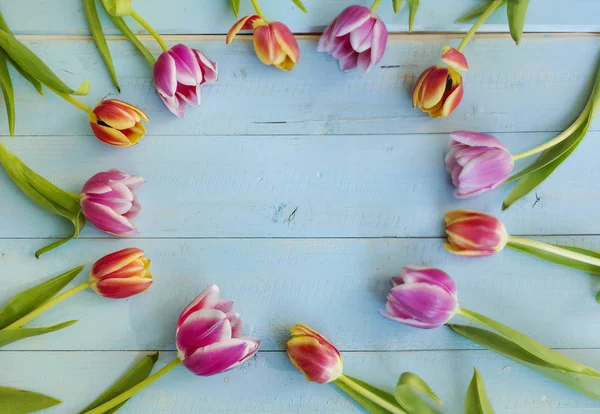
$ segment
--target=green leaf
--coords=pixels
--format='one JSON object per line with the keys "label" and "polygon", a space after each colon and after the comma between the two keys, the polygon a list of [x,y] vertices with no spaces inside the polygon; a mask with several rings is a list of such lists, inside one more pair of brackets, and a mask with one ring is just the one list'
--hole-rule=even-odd
{"label": "green leaf", "polygon": [[105,9],[110,16],[119,17],[130,15],[132,12],[132,0],[102,0],[102,3]]}
{"label": "green leaf", "polygon": [[15,112],[14,91],[10,74],[7,65],[7,55],[0,49],[0,86],[1,86],[6,108],[9,127],[9,132],[11,137],[14,137],[15,119]]}
{"label": "green leaf", "polygon": [[[600,266],[581,262],[581,261],[541,249],[536,247],[508,241],[507,246],[515,250],[523,252],[550,262],[594,274],[600,274]],[[569,252],[574,252],[599,259],[600,259],[600,253],[586,249],[576,248],[568,246],[552,245],[557,248],[564,250],[567,250],[566,255]]]}
{"label": "green leaf", "polygon": [[[334,384],[351,397],[362,406],[371,414],[389,414],[388,410],[383,408],[369,399],[365,397],[338,379],[334,381]],[[389,403],[395,406],[399,409],[401,408],[396,401],[393,395],[370,385],[370,384],[349,376],[344,376],[351,381]]]}
{"label": "green leaf", "polygon": [[[113,384],[108,389],[89,405],[80,412],[82,414],[91,410],[109,401],[130,389],[144,380],[150,375],[156,362],[160,353],[156,352],[142,358],[139,362]],[[104,414],[111,414],[115,412],[129,400],[126,401],[109,410],[104,412]]]}
{"label": "green leaf", "polygon": [[157,61],[152,54],[139,40],[121,17],[117,17],[109,15],[110,18],[113,23],[130,42],[137,48],[148,61],[152,66]]}
{"label": "green leaf", "polygon": [[476,367],[474,369],[474,374],[466,393],[465,402],[465,414],[495,414],[486,393],[483,381]]}
{"label": "green leaf", "polygon": [[308,11],[307,9],[301,0],[292,0],[296,6],[300,8],[304,13],[308,13]]}
{"label": "green leaf", "polygon": [[241,0],[230,0],[232,10],[236,17],[237,18],[239,17],[240,1]]}
{"label": "green leaf", "polygon": [[0,348],[17,341],[23,339],[30,337],[37,336],[53,332],[67,327],[72,325],[78,321],[76,320],[72,320],[51,326],[34,328],[26,328],[10,329],[0,330]]}
{"label": "green leaf", "polygon": [[438,405],[442,405],[442,402],[427,383],[421,378],[415,374],[409,372],[405,372],[400,377],[394,391],[394,397],[403,409],[410,413],[429,414],[433,414],[439,412],[426,403],[421,399],[420,394],[425,395]]}
{"label": "green leaf", "polygon": [[36,412],[56,405],[61,403],[61,401],[45,395],[34,392],[8,387],[4,387],[0,386],[0,413],[20,414],[24,414]]}
{"label": "green leaf", "polygon": [[528,6],[529,4],[529,0],[507,0],[507,12],[508,20],[511,36],[518,46],[519,45],[521,36],[522,34]]}
{"label": "green leaf", "polygon": [[0,311],[0,329],[2,329],[30,313],[55,296],[79,274],[84,269],[83,265],[66,272],[58,276],[43,283],[21,292],[12,298]]}
{"label": "green leaf", "polygon": [[412,30],[414,22],[418,9],[420,1],[421,0],[408,0],[409,16],[409,32],[412,32]]}
{"label": "green leaf", "polygon": [[112,80],[117,90],[120,92],[120,88],[118,82],[116,73],[110,52],[101,24],[95,2],[97,0],[83,0],[85,12],[89,28],[100,54],[108,70]]}
{"label": "green leaf", "polygon": [[402,6],[403,0],[392,0],[394,13],[399,13],[399,10],[400,12]]}
{"label": "green leaf", "polygon": [[[495,0],[488,0],[488,1],[480,6],[479,6],[467,13],[457,19],[456,22],[459,23],[465,22],[479,17],[485,12],[494,1]],[[502,5],[506,4],[505,0]]]}

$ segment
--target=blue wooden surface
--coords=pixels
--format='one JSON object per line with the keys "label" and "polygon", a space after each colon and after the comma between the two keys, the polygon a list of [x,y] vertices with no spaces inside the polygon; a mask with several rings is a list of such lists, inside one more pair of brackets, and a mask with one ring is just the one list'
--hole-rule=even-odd
{"label": "blue wooden surface", "polygon": [[[150,350],[165,351],[159,365],[172,358],[174,323],[181,308],[209,283],[217,282],[245,318],[246,332],[263,339],[262,351],[246,366],[213,378],[196,378],[180,367],[122,408],[123,413],[230,413],[297,412],[350,413],[362,411],[332,387],[309,384],[291,367],[283,351],[289,325],[304,321],[327,334],[343,351],[346,372],[390,390],[401,371],[413,371],[426,379],[446,403],[444,413],[460,413],[473,366],[479,367],[497,413],[579,413],[600,411],[599,404],[458,337],[445,328],[427,331],[396,325],[378,316],[392,275],[407,263],[442,267],[456,278],[461,304],[497,319],[600,369],[599,308],[593,297],[600,288],[599,278],[548,264],[512,251],[478,261],[453,257],[442,250],[442,215],[450,208],[470,208],[500,215],[511,233],[600,250],[599,120],[574,156],[537,190],[540,203],[533,194],[503,214],[498,210],[508,187],[468,201],[455,200],[442,162],[450,131],[463,128],[495,133],[513,153],[534,146],[566,127],[583,107],[600,53],[600,35],[543,32],[600,32],[596,0],[558,1],[532,0],[526,30],[543,33],[526,35],[517,49],[506,34],[480,35],[467,49],[472,70],[465,76],[466,96],[462,106],[448,119],[432,120],[410,107],[410,91],[421,69],[437,61],[442,45],[459,43],[458,34],[393,34],[381,65],[366,76],[340,73],[333,59],[315,52],[316,35],[301,38],[302,61],[292,73],[282,73],[258,63],[247,37],[227,47],[221,35],[235,21],[223,2],[177,0],[168,8],[159,0],[148,0],[135,6],[173,44],[180,41],[202,50],[221,65],[219,83],[203,89],[203,105],[179,120],[171,116],[156,97],[147,65],[126,42],[115,37],[109,41],[122,87],[120,98],[140,106],[150,114],[149,134],[138,146],[124,150],[105,147],[90,136],[86,116],[51,94],[41,99],[28,84],[16,78],[18,138],[1,141],[31,167],[65,189],[76,191],[94,172],[115,167],[148,179],[140,194],[144,209],[138,221],[142,235],[134,240],[112,240],[89,226],[79,239],[35,261],[33,251],[70,230],[64,222],[41,211],[18,192],[5,174],[0,174],[0,303],[33,284],[123,247],[140,246],[152,260],[156,283],[145,295],[114,302],[84,291],[36,320],[34,326],[77,318],[81,322],[63,331],[19,342],[0,351],[0,384],[48,393],[66,402],[48,413],[72,413],[85,406],[139,357]],[[93,85],[86,103],[93,104],[114,90],[92,42],[87,37],[80,1],[28,0],[28,8],[19,3],[3,3],[2,11],[12,28],[58,73],[75,86],[87,78]],[[290,1],[264,1],[265,12],[289,23],[295,32],[315,32],[349,2],[306,0],[312,14],[302,15]],[[415,29],[431,31],[462,31],[468,26],[451,23],[478,0],[423,0]],[[390,3],[380,9],[391,30],[405,31],[406,15],[392,16]],[[485,31],[506,31],[503,10],[484,26]],[[0,130],[6,132],[6,119],[1,117]]]}

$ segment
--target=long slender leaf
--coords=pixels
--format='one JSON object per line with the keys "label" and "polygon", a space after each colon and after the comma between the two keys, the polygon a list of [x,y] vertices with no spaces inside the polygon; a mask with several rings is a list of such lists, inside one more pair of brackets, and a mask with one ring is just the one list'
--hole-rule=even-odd
{"label": "long slender leaf", "polygon": [[398,14],[401,9],[403,2],[403,0],[392,0],[393,7],[394,13]]}
{"label": "long slender leaf", "polygon": [[0,330],[0,348],[17,341],[23,339],[30,337],[37,336],[56,331],[67,327],[72,325],[78,321],[76,320],[72,320],[51,326],[34,328],[26,328],[10,329]]}
{"label": "long slender leaf", "polygon": [[391,404],[399,408],[402,408],[398,403],[395,398],[392,394],[375,387],[357,378],[346,375],[346,377],[363,388],[376,395]]}
{"label": "long slender leaf", "polygon": [[522,34],[528,6],[529,4],[529,0],[508,0],[507,7],[507,12],[508,20],[511,36],[518,46],[519,45]]}
{"label": "long slender leaf", "polygon": [[[334,381],[334,384],[356,401],[371,414],[389,414],[388,410],[383,408],[370,400],[366,398],[359,393],[348,386],[338,379]],[[388,402],[400,408],[392,395],[384,391],[371,386],[364,382],[351,377],[347,377],[353,381],[366,388],[371,392]],[[368,386],[368,388],[364,386]]]}
{"label": "long slender leaf", "polygon": [[43,283],[21,292],[12,298],[0,311],[0,330],[30,313],[49,300],[57,294],[67,285],[84,269],[83,265],[70,270],[58,276]]}
{"label": "long slender leaf", "polygon": [[415,18],[417,13],[420,2],[420,0],[408,0],[409,16],[409,32],[412,32],[413,27]]}
{"label": "long slender leaf", "polygon": [[4,52],[0,49],[0,85],[4,99],[6,108],[9,127],[9,132],[11,137],[14,137],[15,120],[16,116],[15,109],[14,91],[10,74],[8,69],[7,62],[8,58]]}
{"label": "long slender leaf", "polygon": [[[480,6],[479,6],[463,15],[456,20],[457,23],[461,23],[464,22],[480,17],[494,1],[495,0],[488,0],[488,1]],[[503,4],[503,5],[506,4],[506,0]]]}
{"label": "long slender leaf", "polygon": [[[100,396],[80,412],[82,414],[91,410],[109,401],[130,389],[144,380],[150,375],[157,360],[159,355],[157,351],[156,353],[143,357],[140,361],[100,395]],[[104,412],[104,414],[111,414],[115,412],[129,400],[126,401],[109,410]]]}
{"label": "long slender leaf", "polygon": [[241,0],[230,0],[231,7],[233,12],[237,19],[239,17],[240,1]]}
{"label": "long slender leaf", "polygon": [[474,374],[471,382],[467,390],[465,401],[465,414],[495,414],[487,395],[483,381],[477,368],[474,368]]}
{"label": "long slender leaf", "polygon": [[46,395],[34,392],[8,387],[0,387],[0,412],[9,414],[24,414],[36,412],[56,405],[61,403],[61,401]]}
{"label": "long slender leaf", "polygon": [[113,23],[121,32],[142,54],[153,66],[156,60],[152,54],[139,40],[131,30],[123,19],[124,18],[108,15]]}
{"label": "long slender leaf", "polygon": [[108,70],[112,80],[117,90],[120,92],[120,88],[109,48],[101,24],[96,5],[96,0],[83,0],[85,13],[88,23],[89,29],[95,42],[99,52]]}
{"label": "long slender leaf", "polygon": [[292,0],[296,6],[300,8],[304,13],[308,13],[308,11],[306,7],[301,0]]}
{"label": "long slender leaf", "polygon": [[421,399],[420,394],[424,395],[438,405],[442,405],[443,403],[427,383],[421,378],[415,374],[409,372],[405,372],[400,377],[394,391],[394,397],[404,410],[409,413],[430,414],[434,414],[439,412]]}
{"label": "long slender leaf", "polygon": [[[600,274],[600,266],[596,266],[591,264],[583,263],[577,260],[566,257],[531,246],[509,241],[506,245],[515,250],[523,252],[550,262],[594,274]],[[578,251],[568,246],[552,245],[558,248],[592,257],[600,258],[600,253],[591,251],[586,249],[581,249]]]}

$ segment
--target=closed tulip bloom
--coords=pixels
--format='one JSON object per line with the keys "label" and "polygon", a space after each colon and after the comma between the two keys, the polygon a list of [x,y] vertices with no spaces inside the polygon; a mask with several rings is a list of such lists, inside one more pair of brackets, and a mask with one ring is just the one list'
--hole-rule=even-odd
{"label": "closed tulip bloom", "polygon": [[239,31],[244,30],[253,30],[253,41],[256,54],[260,61],[267,65],[271,65],[281,70],[291,71],[300,60],[300,51],[296,40],[293,34],[285,24],[276,21],[268,22],[257,15],[250,15],[242,18],[230,29],[226,37],[226,44],[230,44]]}
{"label": "closed tulip bloom", "polygon": [[308,381],[316,382],[322,384],[334,381],[343,375],[343,367],[341,354],[333,344],[319,333],[306,326],[301,324],[297,324],[290,329],[292,337],[287,343],[287,353],[293,365],[301,372],[302,372]]}
{"label": "closed tulip bloom", "polygon": [[152,274],[149,268],[151,263],[142,250],[137,248],[128,248],[107,255],[97,261],[92,267],[90,271],[89,278],[90,288],[100,295],[104,297],[116,299],[125,298],[141,293],[148,289],[152,283]]}
{"label": "closed tulip bloom", "polygon": [[505,182],[514,168],[513,158],[498,139],[490,135],[465,131],[459,131],[450,134],[450,150],[445,159],[446,167],[452,178],[452,182],[456,186],[455,197],[460,198],[466,198],[492,190]]}
{"label": "closed tulip bloom", "polygon": [[245,361],[256,353],[260,344],[259,339],[242,336],[243,324],[242,319],[239,314],[233,311],[233,302],[220,298],[220,291],[216,285],[212,285],[204,291],[191,303],[184,309],[179,317],[176,334],[176,344],[178,352],[178,357],[187,368],[196,375],[205,376],[217,374],[231,369]]}
{"label": "closed tulip bloom", "polygon": [[457,210],[449,212],[445,215],[446,227],[446,232],[448,236],[448,241],[444,246],[449,252],[457,255],[468,256],[487,256],[495,254],[504,248],[508,242],[509,236],[502,222],[490,215],[464,210]]}
{"label": "closed tulip bloom", "polygon": [[444,324],[453,317],[459,308],[455,283],[449,275],[439,269],[413,266],[407,266],[402,269],[400,275],[392,278],[393,286],[387,297],[386,311],[379,311],[381,315],[391,320],[420,328],[430,329]]}
{"label": "closed tulip bloom", "polygon": [[111,99],[100,102],[90,113],[89,118],[91,128],[95,136],[101,141],[109,145],[119,147],[129,147],[138,143],[141,138],[145,135],[146,131],[141,121],[150,121],[145,113],[136,107],[120,100]]}
{"label": "closed tulip bloom", "polygon": [[383,56],[387,45],[388,33],[384,23],[369,7],[354,5],[345,9],[330,24],[320,38],[317,48],[318,52],[327,52],[337,60],[342,71],[348,71],[358,68],[361,74],[366,74],[372,66],[378,64]]}
{"label": "closed tulip bloom", "polygon": [[153,72],[155,85],[160,97],[169,110],[176,116],[181,117],[185,114],[188,104],[197,108],[201,104],[200,85],[215,83],[218,77],[218,67],[216,63],[210,60],[202,53],[196,49],[192,49],[182,44],[177,44],[160,55],[154,66]]}
{"label": "closed tulip bloom", "polygon": [[122,173],[118,170],[113,169],[108,171],[99,173],[90,178],[84,185],[82,189],[81,200],[82,211],[88,221],[102,231],[119,236],[129,236],[139,233],[133,219],[141,212],[141,205],[136,195],[135,190],[141,187],[145,180],[141,177]]}

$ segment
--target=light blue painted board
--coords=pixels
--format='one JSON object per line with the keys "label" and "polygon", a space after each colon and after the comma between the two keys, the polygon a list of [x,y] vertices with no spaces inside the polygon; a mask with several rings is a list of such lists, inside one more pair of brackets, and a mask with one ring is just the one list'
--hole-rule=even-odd
{"label": "light blue painted board", "polygon": [[[480,370],[492,405],[497,414],[533,413],[556,414],[598,412],[600,404],[515,363],[488,351],[438,351],[434,352],[343,353],[345,372],[391,392],[401,372],[410,371],[422,376],[429,383],[444,402],[443,413],[456,414],[463,412],[464,396],[475,365]],[[212,377],[195,377],[181,366],[132,398],[119,412],[124,414],[261,413],[365,413],[360,407],[330,384],[324,385],[306,382],[303,376],[292,367],[284,353],[261,353],[241,367]],[[118,378],[143,352],[0,352],[0,364],[3,368],[2,384],[44,392],[64,400],[64,404],[43,412],[48,414],[77,412],[98,396],[102,390]],[[596,350],[567,350],[564,354],[596,367],[600,366],[600,352]],[[157,364],[157,368],[174,358],[175,353],[164,353]],[[44,367],[44,374],[40,375],[40,367]]]}
{"label": "light blue painted board", "polygon": [[[357,239],[261,240],[253,239],[215,240],[163,240],[81,241],[35,261],[31,240],[3,240],[0,245],[0,278],[3,288],[0,294],[0,303],[5,303],[16,293],[78,265],[91,263],[100,257],[120,248],[136,246],[142,248],[153,262],[154,285],[142,295],[125,300],[112,300],[96,296],[92,291],[81,292],[31,323],[40,326],[78,318],[81,322],[62,331],[18,342],[4,349],[20,350],[174,350],[174,334],[177,319],[182,309],[211,282],[220,285],[224,297],[236,302],[236,310],[244,317],[246,334],[261,338],[264,350],[281,350],[290,325],[300,322],[317,326],[334,338],[341,350],[375,350],[466,349],[477,347],[452,333],[449,329],[421,330],[387,321],[376,312],[384,307],[385,297],[391,286],[389,279],[407,265],[425,265],[443,268],[456,279],[461,306],[485,314],[528,334],[549,346],[560,348],[599,348],[600,334],[597,327],[598,304],[593,300],[600,286],[598,277],[544,262],[510,250],[486,259],[466,259],[453,256],[442,249],[442,239]],[[600,237],[554,237],[541,240],[580,246],[600,250]],[[74,283],[86,281],[86,271]]]}
{"label": "light blue painted board", "polygon": [[[85,180],[97,172],[113,168],[144,176],[148,183],[138,192],[144,209],[137,220],[142,237],[430,237],[444,235],[443,216],[447,210],[466,208],[498,215],[512,234],[600,234],[600,211],[596,208],[599,192],[600,173],[595,166],[600,154],[599,133],[590,133],[572,157],[535,192],[503,214],[499,209],[510,185],[468,200],[456,200],[443,160],[449,141],[447,134],[385,136],[338,136],[147,137],[136,148],[116,149],[104,145],[92,137],[20,137],[4,143],[39,173],[61,187],[78,193]],[[29,238],[67,236],[72,229],[67,221],[45,212],[19,192],[5,173],[0,170],[0,190],[3,194],[0,206],[0,238]],[[551,133],[497,135],[515,153],[550,139]],[[82,233],[83,237],[107,237],[89,224]],[[39,248],[45,241],[31,241],[31,250]],[[536,204],[536,192],[540,199]]]}
{"label": "light blue painted board", "polygon": [[[466,95],[459,109],[448,119],[433,119],[411,107],[411,92],[417,77],[426,67],[440,62],[440,52],[445,44],[458,44],[457,37],[436,36],[404,37],[390,41],[385,55],[379,66],[366,76],[355,73],[342,74],[333,58],[315,51],[316,39],[301,40],[302,62],[289,74],[259,63],[250,41],[244,39],[226,47],[223,40],[205,40],[183,39],[188,45],[199,48],[220,65],[220,78],[217,83],[202,88],[202,108],[190,110],[184,120],[177,119],[166,110],[155,92],[148,64],[124,41],[110,42],[122,89],[120,98],[139,106],[147,112],[152,122],[148,126],[149,134],[154,136],[215,135],[267,135],[398,134],[447,132],[463,128],[490,132],[561,131],[576,118],[588,98],[600,54],[600,36],[566,37],[551,36],[526,38],[518,49],[507,36],[476,40],[467,50],[472,70],[464,76]],[[25,42],[71,85],[77,86],[85,79],[91,80],[90,96],[82,99],[90,105],[116,92],[113,87],[93,42],[85,40],[33,40]],[[85,114],[50,93],[43,100],[28,83],[18,77],[14,80],[17,99],[17,135],[91,135]],[[2,116],[0,131],[8,131]],[[591,129],[599,128],[597,120]]]}
{"label": "light blue painted board", "polygon": [[[148,20],[160,33],[189,34],[226,33],[236,20],[229,6],[229,0],[207,1],[175,0],[167,4],[159,0],[146,0],[134,4],[136,10]],[[80,0],[62,0],[60,9],[53,0],[27,0],[27,8],[17,2],[5,2],[2,12],[16,33],[55,34],[84,34],[88,33]],[[527,18],[526,31],[545,32],[600,32],[600,26],[597,17],[600,12],[596,0],[569,0],[568,5],[562,0],[532,0]],[[309,11],[308,16],[303,13],[289,0],[264,0],[259,2],[268,19],[284,21],[295,33],[320,32],[342,10],[350,4],[372,5],[372,1],[365,0],[350,2],[346,0],[303,0]],[[431,0],[422,2],[415,23],[414,31],[468,31],[470,24],[454,24],[457,18],[481,4],[483,0]],[[399,15],[393,15],[391,0],[384,0],[378,11],[390,31],[408,31],[406,4]],[[507,32],[506,11],[502,8],[483,25],[482,31]],[[241,15],[253,13],[249,1],[242,1]],[[103,21],[108,33],[117,33],[105,17]]]}

